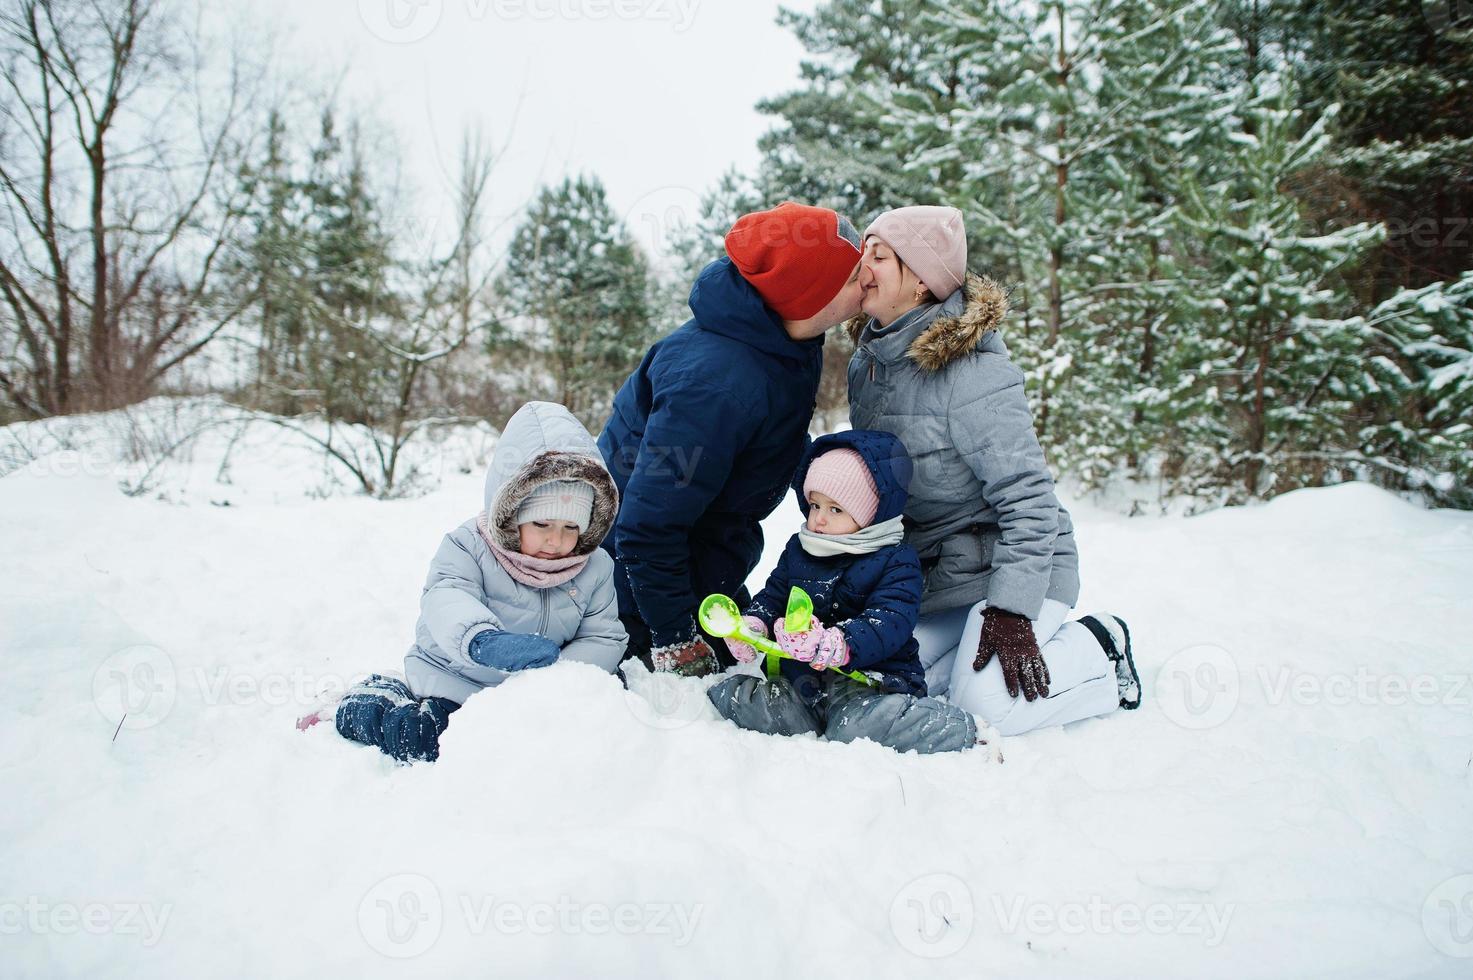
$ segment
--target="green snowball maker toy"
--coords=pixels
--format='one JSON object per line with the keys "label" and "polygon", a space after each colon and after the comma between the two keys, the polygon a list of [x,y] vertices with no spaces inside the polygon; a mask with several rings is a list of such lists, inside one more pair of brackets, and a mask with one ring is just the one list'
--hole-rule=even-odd
{"label": "green snowball maker toy", "polygon": [[[725,639],[734,639],[748,644],[766,655],[765,670],[769,679],[779,676],[779,659],[794,659],[772,640],[751,631],[744,625],[738,605],[728,596],[719,593],[707,596],[699,606],[698,617],[701,627],[712,635]],[[790,633],[806,632],[811,627],[813,606],[810,596],[801,588],[795,586],[791,588],[784,623],[785,630]],[[827,668],[867,686],[873,686],[875,681],[858,671],[848,671],[838,667]]]}

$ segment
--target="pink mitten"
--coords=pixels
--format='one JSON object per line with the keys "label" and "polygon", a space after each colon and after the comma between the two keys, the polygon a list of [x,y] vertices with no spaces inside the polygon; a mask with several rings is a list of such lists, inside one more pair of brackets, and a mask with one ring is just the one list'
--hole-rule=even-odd
{"label": "pink mitten", "polygon": [[840,627],[834,626],[815,631],[820,637],[817,649],[810,665],[818,671],[831,667],[842,667],[849,662],[850,656],[845,635]]}
{"label": "pink mitten", "polygon": [[[725,642],[730,653],[739,661],[745,663],[752,663],[758,656],[758,651],[752,645],[734,637],[729,637]],[[752,633],[765,637],[769,636],[766,624],[758,617],[748,615],[742,617],[742,622]]]}
{"label": "pink mitten", "polygon": [[790,633],[786,630],[784,620],[780,618],[774,622],[774,637],[782,649],[795,659],[804,662],[811,661],[818,649],[823,629],[822,623],[814,616],[809,630],[799,633]]}

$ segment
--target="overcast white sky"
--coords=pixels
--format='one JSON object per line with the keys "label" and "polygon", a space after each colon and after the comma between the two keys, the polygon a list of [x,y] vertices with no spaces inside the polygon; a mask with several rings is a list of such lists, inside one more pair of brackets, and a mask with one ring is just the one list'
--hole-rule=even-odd
{"label": "overcast white sky", "polygon": [[[509,150],[493,182],[492,211],[500,217],[529,200],[537,186],[586,169],[604,179],[613,205],[641,241],[657,248],[668,213],[694,210],[698,197],[733,163],[749,171],[757,159],[755,140],[771,123],[753,109],[758,99],[794,87],[802,50],[790,33],[776,26],[777,0],[255,0],[238,0],[278,32],[288,57],[325,77],[346,66],[341,92],[353,103],[369,105],[400,134],[406,173],[420,189],[421,206],[433,207],[443,188],[442,166],[453,162],[461,129],[477,122],[497,144],[511,135]],[[811,11],[819,0],[789,0],[786,6]]]}

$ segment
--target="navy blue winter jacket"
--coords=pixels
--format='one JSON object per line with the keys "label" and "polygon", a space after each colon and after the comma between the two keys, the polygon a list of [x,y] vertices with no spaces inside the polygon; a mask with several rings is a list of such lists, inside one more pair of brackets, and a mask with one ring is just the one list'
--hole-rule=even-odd
{"label": "navy blue winter jacket", "polygon": [[[816,557],[807,553],[795,533],[763,589],[745,611],[771,626],[785,614],[791,586],[802,587],[813,600],[814,614],[826,626],[840,626],[846,637],[852,658],[845,669],[864,671],[880,681],[880,690],[924,696],[927,689],[914,635],[922,594],[923,578],[918,555],[908,544],[891,545],[871,554]],[[892,434],[872,430],[856,430],[824,436],[815,441],[792,481],[799,492],[812,460],[831,449],[848,448],[858,452],[871,469],[880,497],[875,523],[901,516],[906,505],[912,466],[904,445]],[[812,668],[795,661],[783,660],[782,673],[794,682],[814,675]]]}
{"label": "navy blue winter jacket", "polygon": [[650,628],[653,647],[687,643],[695,637],[695,614],[699,601],[713,591],[735,596],[762,555],[761,521],[780,503],[805,450],[822,366],[822,337],[804,341],[790,340],[780,319],[726,257],[704,268],[690,292],[691,320],[655,344],[618,393],[598,444],[622,497],[614,530],[603,542],[617,562],[615,578],[621,617],[641,620]]}

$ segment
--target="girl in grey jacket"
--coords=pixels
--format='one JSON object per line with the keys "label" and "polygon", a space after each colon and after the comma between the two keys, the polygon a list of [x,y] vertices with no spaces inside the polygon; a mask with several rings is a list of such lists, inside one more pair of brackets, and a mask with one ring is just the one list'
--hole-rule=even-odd
{"label": "girl in grey jacket", "polygon": [[560,659],[591,663],[613,673],[624,652],[628,637],[618,617],[612,559],[598,547],[614,522],[619,497],[593,438],[565,407],[547,402],[531,402],[519,409],[507,424],[494,451],[486,481],[484,511],[447,534],[432,561],[422,596],[415,643],[405,657],[405,680],[377,674],[350,690],[338,706],[335,725],[346,738],[376,746],[400,761],[434,760],[450,714],[475,692],[500,683],[513,672],[545,666]]}
{"label": "girl in grey jacket", "polygon": [[952,702],[990,722],[1006,735],[1103,714],[1139,704],[1139,689],[1124,621],[1106,614],[1065,622],[1079,594],[1078,555],[1070,516],[1055,497],[1054,484],[1034,430],[1020,370],[1012,363],[997,328],[1007,309],[1007,296],[994,282],[966,273],[966,240],[959,210],[951,208],[909,207],[884,213],[865,231],[860,276],[863,314],[848,325],[857,349],[847,371],[852,427],[890,431],[910,448],[915,469],[905,516],[908,542],[919,552],[925,577],[920,621],[916,630],[930,695],[948,693]]}

